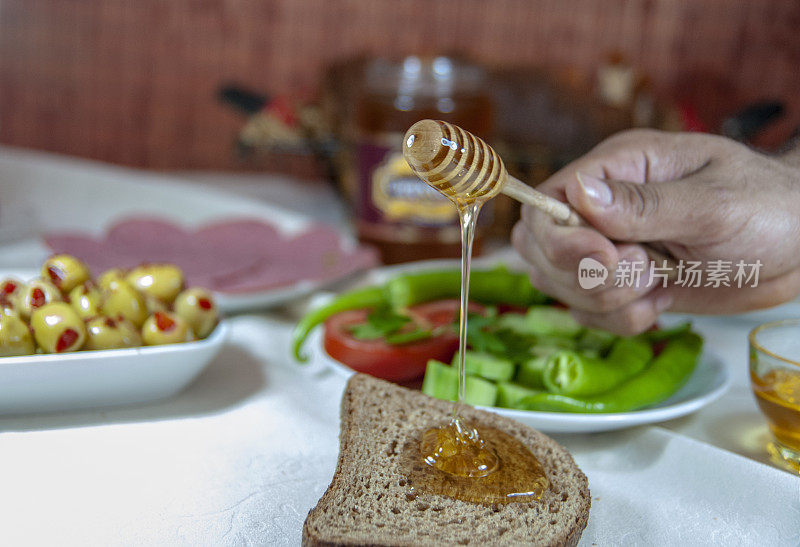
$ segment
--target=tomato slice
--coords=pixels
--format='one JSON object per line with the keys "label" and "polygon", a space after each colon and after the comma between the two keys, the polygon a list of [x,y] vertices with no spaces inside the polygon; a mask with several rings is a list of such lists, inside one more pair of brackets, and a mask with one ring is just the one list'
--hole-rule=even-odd
{"label": "tomato slice", "polygon": [[[456,332],[450,331],[428,339],[401,345],[391,345],[382,340],[359,340],[350,335],[350,327],[366,321],[369,310],[355,310],[340,313],[332,317],[325,323],[324,348],[328,355],[356,371],[365,373],[394,382],[405,382],[419,378],[423,375],[428,360],[433,358],[448,363],[458,349],[458,336]],[[455,300],[440,300],[411,307],[408,314],[418,322],[433,327],[451,324],[457,319],[459,311],[459,302]],[[484,308],[476,304],[470,303],[470,312],[482,313]]]}

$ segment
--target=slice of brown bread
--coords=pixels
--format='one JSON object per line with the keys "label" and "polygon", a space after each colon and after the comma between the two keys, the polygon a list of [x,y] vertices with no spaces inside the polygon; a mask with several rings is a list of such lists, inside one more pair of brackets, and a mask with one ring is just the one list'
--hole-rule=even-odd
{"label": "slice of brown bread", "polygon": [[567,451],[544,434],[510,419],[465,406],[460,414],[469,422],[502,430],[524,443],[543,465],[551,485],[539,501],[520,503],[485,505],[466,502],[439,495],[420,493],[412,494],[402,466],[404,448],[424,430],[447,419],[451,411],[451,404],[369,376],[358,374],[351,378],[343,395],[341,411],[340,451],[336,470],[330,486],[308,516],[303,527],[303,546],[370,545],[576,545],[587,522],[590,505],[590,495],[586,478]]}

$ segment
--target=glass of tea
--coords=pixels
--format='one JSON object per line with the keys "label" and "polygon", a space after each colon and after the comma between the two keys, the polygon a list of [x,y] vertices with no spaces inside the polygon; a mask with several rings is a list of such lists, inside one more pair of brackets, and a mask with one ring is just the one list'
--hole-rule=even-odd
{"label": "glass of tea", "polygon": [[758,405],[765,416],[774,438],[766,447],[773,459],[800,474],[800,319],[788,319],[764,324],[752,330],[749,335],[749,353],[751,385]]}

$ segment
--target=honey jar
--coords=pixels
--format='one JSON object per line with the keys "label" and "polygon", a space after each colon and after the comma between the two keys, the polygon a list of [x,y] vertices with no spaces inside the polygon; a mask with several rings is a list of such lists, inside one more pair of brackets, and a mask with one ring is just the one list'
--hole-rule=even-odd
{"label": "honey jar", "polygon": [[[385,264],[431,258],[460,257],[461,249],[457,211],[453,204],[438,192],[416,177],[403,158],[401,145],[404,133],[416,121],[427,118],[449,121],[483,137],[490,136],[492,121],[491,102],[485,89],[486,75],[480,67],[447,57],[424,58],[411,56],[398,61],[378,59],[366,64],[354,111],[353,140],[349,148],[350,162],[349,176],[355,222],[359,240],[377,247]],[[480,248],[481,230],[479,226],[476,236],[476,251]],[[487,207],[482,214],[483,221],[489,221],[491,214]]]}

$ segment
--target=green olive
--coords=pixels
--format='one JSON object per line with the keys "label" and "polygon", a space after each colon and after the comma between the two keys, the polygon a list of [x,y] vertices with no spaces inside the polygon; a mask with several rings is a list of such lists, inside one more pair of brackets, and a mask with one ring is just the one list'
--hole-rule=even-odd
{"label": "green olive", "polygon": [[142,293],[145,303],[148,315],[151,315],[158,311],[170,311],[168,305],[161,300],[151,295],[146,293]]}
{"label": "green olive", "polygon": [[0,357],[24,355],[29,355],[35,353],[35,345],[28,326],[19,317],[14,314],[4,314],[0,316]]}
{"label": "green olive", "polygon": [[19,316],[14,305],[11,301],[4,300],[0,300],[0,315],[10,315]]}
{"label": "green olive", "polygon": [[52,302],[36,309],[31,316],[31,325],[37,345],[46,353],[59,353],[80,350],[86,338],[86,329],[84,323],[75,311],[69,304],[62,302]]}
{"label": "green olive", "polygon": [[86,321],[87,337],[84,349],[89,350],[98,350],[127,348],[140,346],[142,343],[141,337],[137,329],[130,323],[124,320],[117,320],[103,316],[98,316]]}
{"label": "green olive", "polygon": [[91,282],[86,282],[74,288],[70,291],[69,296],[70,303],[73,308],[80,317],[85,320],[100,314],[103,299],[101,291]]}
{"label": "green olive", "polygon": [[119,268],[113,268],[106,271],[97,278],[96,283],[99,288],[103,291],[111,291],[117,286],[119,282],[125,280],[126,272]]}
{"label": "green olive", "polygon": [[0,280],[0,305],[8,304],[13,305],[13,301],[16,300],[24,289],[25,283],[17,279],[8,277]]}
{"label": "green olive", "polygon": [[218,312],[213,297],[209,291],[205,289],[197,287],[193,287],[185,290],[176,297],[174,304],[174,312],[185,319],[192,329],[195,335],[199,338],[205,338],[212,332],[218,321]]}
{"label": "green olive", "polygon": [[90,277],[88,267],[80,260],[73,256],[65,254],[51,256],[42,265],[41,272],[42,278],[51,281],[62,293],[67,294],[75,287],[87,281]]}
{"label": "green olive", "polygon": [[182,317],[170,312],[156,312],[145,320],[142,330],[142,340],[147,345],[153,345],[168,344],[186,342],[192,340],[192,334],[188,324]]}
{"label": "green olive", "polygon": [[[24,288],[24,285],[19,284],[18,288],[14,289],[7,295],[0,293],[0,314],[6,314],[10,313],[16,315],[20,315],[17,312],[17,306],[19,302],[19,295]],[[7,279],[0,283],[0,291],[2,291],[4,284],[8,281]]]}
{"label": "green olive", "polygon": [[145,301],[142,295],[129,283],[125,281],[118,281],[110,291],[104,294],[104,301],[101,307],[101,311],[104,315],[116,319],[121,317],[129,321],[138,328],[142,325],[148,314]]}
{"label": "green olive", "polygon": [[177,266],[170,264],[145,264],[131,270],[128,274],[126,278],[129,282],[141,292],[152,296],[168,304],[171,304],[180,291],[184,288],[184,277],[182,272]]}
{"label": "green olive", "polygon": [[63,300],[61,293],[52,283],[41,279],[34,279],[27,284],[24,288],[12,301],[12,303],[22,319],[26,319],[30,318],[34,310],[52,302],[59,302]]}

